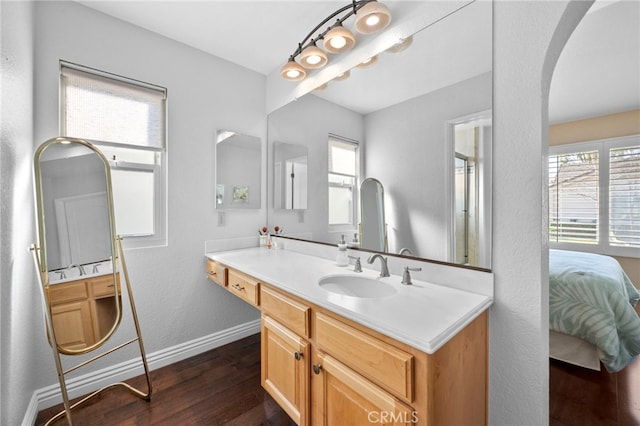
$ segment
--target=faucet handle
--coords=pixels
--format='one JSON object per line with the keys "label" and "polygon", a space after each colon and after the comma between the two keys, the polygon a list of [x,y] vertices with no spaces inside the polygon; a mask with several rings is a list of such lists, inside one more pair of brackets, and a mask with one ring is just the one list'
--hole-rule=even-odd
{"label": "faucet handle", "polygon": [[363,272],[361,264],[360,257],[358,256],[354,256],[348,255],[348,258],[355,260],[354,265],[354,272]]}
{"label": "faucet handle", "polygon": [[413,268],[411,268],[407,266],[404,267],[403,277],[401,283],[401,284],[408,285],[413,285],[410,273],[410,271],[421,271],[422,269],[421,267]]}

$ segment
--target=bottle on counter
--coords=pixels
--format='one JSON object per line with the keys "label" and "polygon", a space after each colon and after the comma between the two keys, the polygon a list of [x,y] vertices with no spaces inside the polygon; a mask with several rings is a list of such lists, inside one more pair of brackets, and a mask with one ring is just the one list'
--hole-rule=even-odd
{"label": "bottle on counter", "polygon": [[341,238],[340,242],[338,244],[338,254],[336,260],[336,262],[337,266],[348,266],[349,262],[347,252],[347,245],[344,239],[344,235],[342,235]]}

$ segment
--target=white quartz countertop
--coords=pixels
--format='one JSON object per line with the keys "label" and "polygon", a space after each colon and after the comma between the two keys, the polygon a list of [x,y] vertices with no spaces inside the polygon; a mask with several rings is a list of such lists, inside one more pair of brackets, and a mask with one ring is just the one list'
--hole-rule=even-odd
{"label": "white quartz countertop", "polygon": [[[375,263],[376,270],[366,269],[361,273],[353,273],[353,266],[339,267],[330,260],[286,250],[270,250],[263,248],[250,248],[223,252],[207,253],[207,257],[250,275],[262,281],[416,348],[427,353],[432,354],[489,307],[493,299],[487,296],[413,279],[413,285],[401,285],[401,276],[395,275],[385,278],[379,278],[379,261]],[[317,282],[324,276],[338,274],[372,278],[391,284],[396,292],[386,297],[364,298],[335,294],[322,288]]]}

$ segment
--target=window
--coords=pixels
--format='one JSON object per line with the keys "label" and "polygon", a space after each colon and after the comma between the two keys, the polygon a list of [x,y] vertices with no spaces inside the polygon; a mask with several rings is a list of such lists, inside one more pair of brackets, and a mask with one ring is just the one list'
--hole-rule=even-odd
{"label": "window", "polygon": [[128,247],[166,244],[166,213],[165,180],[166,148],[166,89],[159,87],[61,61],[60,96],[61,135],[89,140],[100,149],[109,160],[111,168],[116,227],[119,235],[126,236]]}
{"label": "window", "polygon": [[635,136],[601,141],[551,147],[549,158],[549,238],[553,247],[579,249],[613,255],[640,257],[640,136]]}
{"label": "window", "polygon": [[351,227],[355,226],[355,218],[357,201],[358,163],[358,142],[347,140],[330,134],[328,144],[328,189],[329,225],[334,226],[342,225]]}

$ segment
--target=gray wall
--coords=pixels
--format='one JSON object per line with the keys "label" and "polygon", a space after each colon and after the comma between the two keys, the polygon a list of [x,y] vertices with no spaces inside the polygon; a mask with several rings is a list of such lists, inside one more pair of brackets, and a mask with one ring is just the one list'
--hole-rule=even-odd
{"label": "gray wall", "polygon": [[407,247],[421,257],[447,261],[449,208],[445,182],[446,141],[445,123],[450,120],[491,108],[492,92],[492,77],[490,72],[459,83],[370,114],[365,116],[364,178],[373,177],[381,181],[385,190],[385,209],[389,240],[389,251],[397,253],[403,247]]}

